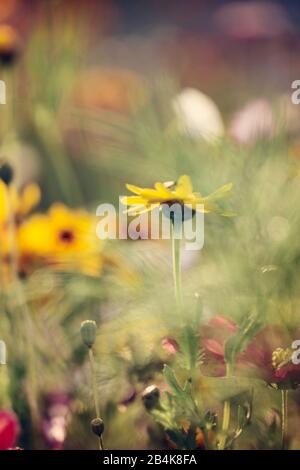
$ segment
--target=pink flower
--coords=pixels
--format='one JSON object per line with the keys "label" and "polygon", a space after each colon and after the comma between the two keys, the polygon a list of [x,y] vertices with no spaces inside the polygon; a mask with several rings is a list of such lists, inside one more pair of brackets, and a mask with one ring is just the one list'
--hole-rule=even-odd
{"label": "pink flower", "polygon": [[205,375],[218,377],[226,375],[226,366],[224,356],[224,352],[225,344],[228,338],[237,332],[237,325],[232,321],[222,316],[214,316],[207,325],[201,328],[200,337],[200,343],[205,355],[203,364],[201,369]]}
{"label": "pink flower", "polygon": [[19,435],[20,429],[19,422],[17,416],[13,412],[9,411],[1,410],[0,413],[0,450],[7,450],[15,446],[15,444]]}
{"label": "pink flower", "polygon": [[175,354],[179,351],[179,346],[176,340],[171,338],[164,338],[161,343],[161,345],[165,352],[170,356],[174,355]]}
{"label": "pink flower", "polygon": [[[294,364],[292,360],[293,349],[291,347],[294,340],[300,339],[300,333],[294,332],[292,336],[288,331],[281,326],[277,325],[271,325],[265,327],[256,334],[250,341],[244,351],[237,355],[234,374],[259,378],[270,384],[277,386],[279,388],[293,388],[300,384],[300,365]],[[225,354],[225,344],[228,339],[238,331],[237,325],[233,322],[222,316],[216,316],[205,326],[201,330],[201,346],[204,350],[205,356],[202,370],[205,375],[214,376],[224,376],[226,373]]]}
{"label": "pink flower", "polygon": [[273,325],[264,327],[252,340],[243,354],[245,361],[249,366],[254,374],[268,383],[278,386],[278,388],[293,388],[300,384],[300,365],[292,363],[292,357],[293,351],[291,347],[293,341],[300,338],[300,332],[294,331],[292,336],[287,330],[278,325]]}
{"label": "pink flower", "polygon": [[229,134],[240,144],[251,145],[263,138],[270,138],[274,135],[275,129],[274,117],[271,106],[265,99],[256,99],[246,104],[243,109],[242,109],[234,115],[230,124]]}

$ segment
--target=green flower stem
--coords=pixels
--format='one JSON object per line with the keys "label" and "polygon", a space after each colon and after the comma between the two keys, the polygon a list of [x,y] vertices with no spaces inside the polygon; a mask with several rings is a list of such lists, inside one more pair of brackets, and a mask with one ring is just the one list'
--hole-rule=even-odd
{"label": "green flower stem", "polygon": [[173,275],[175,294],[176,301],[178,312],[181,313],[183,304],[182,301],[182,294],[181,271],[181,240],[182,224],[176,222],[172,224],[172,247],[173,269]]}
{"label": "green flower stem", "polygon": [[[223,412],[222,431],[222,435],[220,439],[219,448],[221,450],[225,450],[226,446],[227,434],[229,429],[230,423],[231,409],[231,405],[230,400],[225,400],[224,405]],[[226,369],[227,373],[226,374],[227,377],[229,377],[231,373],[231,366],[227,363]]]}
{"label": "green flower stem", "polygon": [[[182,291],[181,268],[181,249],[182,227],[182,223],[174,222],[172,224],[172,247],[173,269],[173,275],[175,295],[177,308],[180,315],[183,309]],[[202,430],[206,449],[209,450],[211,449],[211,445],[208,432],[205,425],[200,429]],[[195,417],[199,416],[197,410],[195,410]],[[202,415],[201,417],[202,421],[203,419]]]}
{"label": "green flower stem", "polygon": [[[89,348],[89,355],[91,371],[92,378],[93,394],[95,408],[96,414],[96,418],[100,418],[100,409],[97,390],[97,382],[96,378],[95,361],[94,356],[92,348]],[[100,450],[104,450],[104,446],[102,436],[100,436],[99,439],[99,446]]]}
{"label": "green flower stem", "polygon": [[231,405],[229,400],[226,400],[224,404],[223,414],[222,429],[222,434],[223,434],[220,440],[220,450],[224,450],[226,445],[226,435],[228,431],[230,422],[231,406]]}
{"label": "green flower stem", "polygon": [[[212,450],[211,441],[210,443],[209,433],[206,427],[205,422],[203,426],[201,426],[201,430],[203,434],[205,449],[206,450]],[[204,417],[202,412],[200,415],[201,421],[204,421]],[[203,409],[202,404],[200,404],[201,409]]]}
{"label": "green flower stem", "polygon": [[282,415],[281,419],[282,437],[282,450],[286,450],[287,440],[288,420],[288,390],[281,390],[281,397]]}

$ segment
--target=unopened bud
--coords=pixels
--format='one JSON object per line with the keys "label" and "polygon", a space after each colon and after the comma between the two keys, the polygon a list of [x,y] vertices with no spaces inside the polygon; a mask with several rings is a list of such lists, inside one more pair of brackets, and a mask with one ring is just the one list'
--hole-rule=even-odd
{"label": "unopened bud", "polygon": [[11,166],[8,163],[4,162],[0,162],[0,180],[1,180],[7,185],[8,185],[12,182],[13,178],[13,170]]}
{"label": "unopened bud", "polygon": [[94,434],[98,436],[99,437],[101,437],[104,431],[104,423],[102,419],[100,418],[96,418],[91,421],[91,428]]}
{"label": "unopened bud", "polygon": [[81,329],[80,329],[82,341],[88,348],[92,347],[96,339],[97,327],[96,322],[91,320],[86,320],[81,323]]}
{"label": "unopened bud", "polygon": [[159,406],[160,396],[160,392],[157,386],[153,385],[147,387],[144,391],[142,395],[142,399],[145,407],[149,411]]}

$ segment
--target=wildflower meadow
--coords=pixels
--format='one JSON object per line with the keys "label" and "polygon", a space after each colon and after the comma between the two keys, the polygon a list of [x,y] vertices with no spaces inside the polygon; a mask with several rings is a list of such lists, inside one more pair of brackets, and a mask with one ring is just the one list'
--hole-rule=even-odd
{"label": "wildflower meadow", "polygon": [[290,1],[246,2],[201,0],[181,2],[46,0],[1,0],[0,11],[0,450],[54,450],[137,451],[193,452],[239,450],[300,450],[300,107],[298,100],[300,33],[300,4]]}

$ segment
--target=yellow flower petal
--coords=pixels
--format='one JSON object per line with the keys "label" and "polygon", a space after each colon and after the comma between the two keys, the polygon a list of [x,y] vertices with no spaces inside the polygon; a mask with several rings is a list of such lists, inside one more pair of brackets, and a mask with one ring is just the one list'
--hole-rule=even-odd
{"label": "yellow flower petal", "polygon": [[229,196],[229,191],[232,189],[233,185],[232,183],[229,183],[219,188],[215,191],[209,195],[204,198],[205,200],[214,201],[225,198],[225,197]]}
{"label": "yellow flower petal", "polygon": [[26,186],[21,194],[19,211],[22,215],[26,215],[27,214],[39,203],[41,196],[41,194],[39,186],[35,184],[31,184],[27,186]]}
{"label": "yellow flower petal", "polygon": [[134,193],[139,195],[144,189],[131,184],[126,184],[126,188],[130,191]]}
{"label": "yellow flower petal", "polygon": [[154,184],[155,188],[155,189],[165,197],[170,198],[172,198],[172,192],[162,183],[158,182]]}
{"label": "yellow flower petal", "polygon": [[161,206],[160,205],[160,203],[156,203],[156,204],[143,205],[133,206],[123,212],[126,213],[130,215],[134,215],[133,214],[137,216],[151,211],[157,207]]}
{"label": "yellow flower petal", "polygon": [[164,187],[164,191],[158,191],[157,189],[147,188],[142,188],[129,184],[126,185],[126,186],[128,190],[142,197],[147,200],[146,203],[150,202],[154,202],[154,203],[167,200],[169,197],[169,193],[166,193]]}
{"label": "yellow flower petal", "polygon": [[140,196],[125,196],[121,198],[121,203],[124,205],[140,205],[147,204],[147,201],[143,198]]}
{"label": "yellow flower petal", "polygon": [[153,202],[156,203],[156,202],[168,200],[169,196],[170,195],[165,195],[165,194],[155,189],[147,188],[146,188],[141,192],[141,196],[146,199],[148,199],[149,202]]}
{"label": "yellow flower petal", "polygon": [[193,190],[192,184],[190,178],[186,175],[181,175],[176,185],[176,189],[174,193],[179,198],[183,199],[189,195],[192,194]]}
{"label": "yellow flower petal", "polygon": [[146,213],[155,209],[155,208],[160,206],[160,203],[155,203],[157,204],[152,204],[149,206],[141,210],[139,210],[138,214],[140,215]]}

